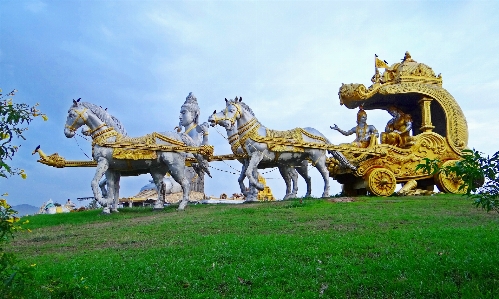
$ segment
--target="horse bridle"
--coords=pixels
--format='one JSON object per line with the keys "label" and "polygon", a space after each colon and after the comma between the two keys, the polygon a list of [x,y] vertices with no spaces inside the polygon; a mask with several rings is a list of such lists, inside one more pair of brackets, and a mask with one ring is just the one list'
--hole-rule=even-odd
{"label": "horse bridle", "polygon": [[82,111],[81,112],[73,108],[71,108],[77,115],[77,116],[74,121],[71,125],[71,126],[66,125],[66,129],[67,127],[71,132],[75,132],[78,128],[75,128],[76,123],[77,123],[80,118],[82,119],[85,124],[87,120],[84,115],[88,109],[86,108]]}
{"label": "horse bridle", "polygon": [[[241,108],[237,103],[233,102],[228,102],[226,107],[223,112],[224,112],[224,117],[222,118],[218,118],[216,117],[216,113],[214,112],[211,117],[214,119],[215,124],[219,123],[217,122],[225,120],[230,121],[231,125],[235,125],[234,124],[237,120],[239,114],[239,117],[242,117]],[[236,112],[232,117],[228,117],[228,107],[229,105],[233,105],[237,110]]]}

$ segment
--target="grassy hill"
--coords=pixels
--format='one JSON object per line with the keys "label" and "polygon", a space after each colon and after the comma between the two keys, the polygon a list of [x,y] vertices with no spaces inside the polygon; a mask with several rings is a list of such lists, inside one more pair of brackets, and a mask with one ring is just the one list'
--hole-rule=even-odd
{"label": "grassy hill", "polygon": [[15,252],[25,265],[33,265],[34,282],[20,291],[27,298],[315,298],[494,298],[499,292],[499,215],[475,209],[465,197],[444,195],[427,197],[356,198],[354,202],[335,202],[331,199],[312,199],[237,205],[191,205],[183,212],[177,212],[173,206],[159,212],[140,208],[124,209],[118,214],[104,216],[98,211],[25,217],[30,222],[25,227],[33,231],[18,234],[7,250]]}

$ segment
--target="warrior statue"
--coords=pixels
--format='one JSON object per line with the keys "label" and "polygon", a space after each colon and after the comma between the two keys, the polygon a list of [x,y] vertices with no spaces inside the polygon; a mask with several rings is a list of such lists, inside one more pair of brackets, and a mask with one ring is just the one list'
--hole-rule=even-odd
{"label": "warrior statue", "polygon": [[342,134],[348,136],[354,133],[356,134],[356,138],[350,145],[361,148],[365,148],[369,146],[373,134],[376,138],[380,136],[379,135],[377,129],[372,125],[367,125],[367,114],[361,105],[357,114],[357,126],[352,128],[347,131],[341,130],[335,123],[334,126],[330,126],[331,129],[336,130]]}
{"label": "warrior statue", "polygon": [[[182,140],[186,145],[195,146],[208,145],[209,124],[206,122],[201,125],[198,125],[200,110],[196,97],[190,92],[186,98],[185,102],[181,107],[179,119],[179,126],[176,131],[181,132],[181,127],[184,127],[184,132],[180,133]],[[193,163],[193,167],[200,177],[203,177],[203,172],[205,172],[211,177],[208,167],[209,167],[208,163],[201,155],[195,154],[197,160],[203,162],[197,163]]]}

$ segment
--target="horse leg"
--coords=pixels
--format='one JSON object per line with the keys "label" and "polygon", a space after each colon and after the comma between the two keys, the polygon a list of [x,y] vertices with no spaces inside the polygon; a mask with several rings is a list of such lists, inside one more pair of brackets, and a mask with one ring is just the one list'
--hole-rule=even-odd
{"label": "horse leg", "polygon": [[245,173],[249,180],[250,186],[253,185],[260,191],[264,189],[264,185],[258,182],[257,177],[254,176],[254,170],[258,168],[257,167],[261,160],[263,159],[264,153],[259,151],[258,151],[251,153],[251,157],[249,161],[248,166]]}
{"label": "horse leg", "polygon": [[107,170],[109,168],[109,164],[107,160],[103,157],[99,157],[97,163],[96,172],[93,179],[91,183],[91,187],[94,195],[94,197],[102,206],[107,205],[107,202],[104,202],[104,200],[100,192],[99,191],[99,183],[104,174]]}
{"label": "horse leg", "polygon": [[293,185],[293,189],[290,195],[290,198],[296,198],[297,193],[298,189],[298,173],[294,167],[289,167],[288,169],[290,177],[292,181]]}
{"label": "horse leg", "polygon": [[107,183],[107,179],[104,179],[100,181],[99,186],[99,187],[101,191],[101,193],[103,197],[107,197],[108,195],[107,188],[106,190]]}
{"label": "horse leg", "polygon": [[283,199],[289,199],[291,194],[291,173],[289,170],[290,167],[286,165],[279,165],[278,167],[279,171],[285,182],[286,186],[286,193]]}
{"label": "horse leg", "polygon": [[182,187],[183,192],[183,196],[178,208],[179,211],[184,210],[189,201],[190,187],[190,183],[185,174],[185,159],[181,159],[180,154],[175,154],[179,157],[175,157],[169,161],[168,166],[171,175],[175,181],[179,183]]}
{"label": "horse leg", "polygon": [[295,167],[296,171],[302,176],[305,181],[307,186],[307,190],[305,196],[303,197],[310,197],[311,195],[311,178],[308,174],[308,162],[307,160],[303,160],[300,166]]}
{"label": "horse leg", "polygon": [[116,188],[115,187],[116,179],[114,170],[110,169],[109,168],[106,172],[107,189],[107,193],[106,200],[108,204],[107,206],[111,209],[113,209],[114,208],[113,203],[114,205],[115,194]]}
{"label": "horse leg", "polygon": [[157,209],[164,209],[164,196],[163,198],[164,193],[163,188],[164,190],[163,182],[164,174],[161,168],[157,168],[155,169],[151,169],[150,172],[152,179],[156,186],[158,197],[155,203],[153,208],[156,210]]}
{"label": "horse leg", "polygon": [[[258,201],[258,193],[259,191],[256,186],[251,183],[249,183],[248,190],[245,202],[249,202]],[[253,177],[258,178],[259,174],[258,169],[256,166],[253,170],[252,175]]]}
{"label": "horse leg", "polygon": [[121,174],[119,172],[115,172],[114,175],[115,181],[114,185],[115,189],[114,194],[114,200],[113,207],[111,211],[114,212],[120,212],[118,211],[119,199],[120,181]]}
{"label": "horse leg", "polygon": [[248,160],[246,159],[244,159],[241,163],[243,164],[242,169],[239,176],[238,181],[240,188],[242,194],[246,197],[248,192],[246,189],[246,187],[244,184],[244,180],[246,176],[245,174],[247,167]]}
{"label": "horse leg", "polygon": [[326,157],[324,153],[317,161],[315,166],[318,170],[322,176],[324,181],[324,191],[322,195],[322,197],[329,197],[329,188],[330,190],[329,181],[329,172],[326,165]]}

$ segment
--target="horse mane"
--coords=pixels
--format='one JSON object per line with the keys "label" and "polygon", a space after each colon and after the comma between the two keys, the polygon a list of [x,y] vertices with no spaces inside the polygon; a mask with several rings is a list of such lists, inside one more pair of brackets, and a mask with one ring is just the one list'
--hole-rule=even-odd
{"label": "horse mane", "polygon": [[243,102],[239,102],[239,103],[243,109],[244,109],[249,112],[252,116],[256,116],[255,115],[253,111],[247,104]]}
{"label": "horse mane", "polygon": [[126,136],[127,134],[125,129],[121,122],[115,117],[107,112],[107,111],[99,106],[96,105],[88,102],[80,102],[79,104],[83,106],[91,111],[102,121],[107,124],[107,125],[112,127],[121,134]]}
{"label": "horse mane", "polygon": [[236,100],[230,100],[229,103],[234,104],[239,104],[242,108],[248,112],[253,116],[255,116],[255,115],[252,109],[245,103],[241,101],[238,101],[236,96]]}

